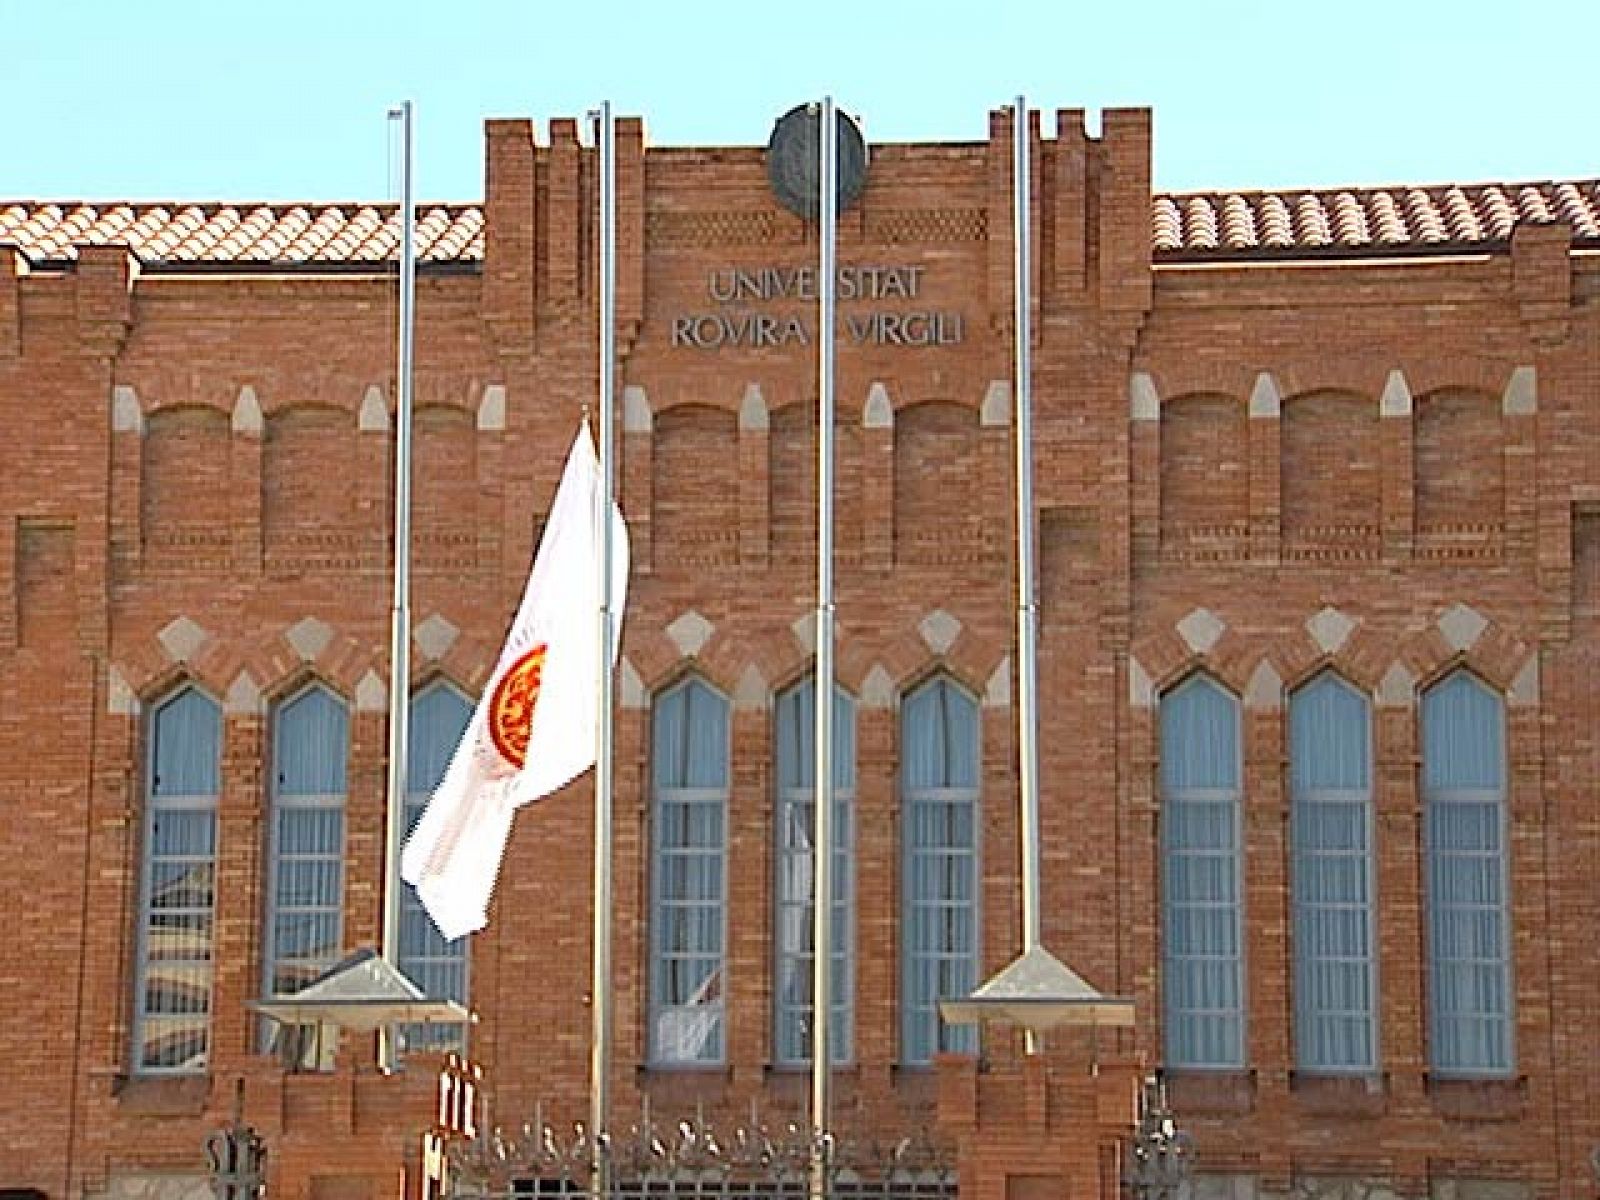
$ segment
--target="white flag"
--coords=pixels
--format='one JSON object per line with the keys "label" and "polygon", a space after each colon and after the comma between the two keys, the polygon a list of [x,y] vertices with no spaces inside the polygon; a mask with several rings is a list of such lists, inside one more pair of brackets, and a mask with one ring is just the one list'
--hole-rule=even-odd
{"label": "white flag", "polygon": [[[520,606],[500,657],[445,775],[403,849],[401,870],[444,938],[454,939],[483,927],[515,809],[560,788],[593,765],[597,759],[599,700],[612,675],[601,667],[598,567],[603,547],[598,517],[603,485],[586,421],[572,444]],[[618,507],[611,501],[613,658],[620,639],[628,566],[628,538]]]}

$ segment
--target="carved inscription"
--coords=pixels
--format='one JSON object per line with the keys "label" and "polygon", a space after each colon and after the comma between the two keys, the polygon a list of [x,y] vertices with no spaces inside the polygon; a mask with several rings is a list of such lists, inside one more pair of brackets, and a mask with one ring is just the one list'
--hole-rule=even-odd
{"label": "carved inscription", "polygon": [[[815,311],[794,304],[814,304],[818,298],[817,268],[805,267],[721,268],[710,271],[705,295],[713,307],[672,316],[672,346],[713,351],[728,348],[775,348],[811,346],[815,340]],[[929,347],[961,344],[965,335],[965,315],[959,311],[925,307],[921,296],[926,268],[920,265],[849,265],[838,268],[835,296],[840,308],[835,337],[854,345]]]}

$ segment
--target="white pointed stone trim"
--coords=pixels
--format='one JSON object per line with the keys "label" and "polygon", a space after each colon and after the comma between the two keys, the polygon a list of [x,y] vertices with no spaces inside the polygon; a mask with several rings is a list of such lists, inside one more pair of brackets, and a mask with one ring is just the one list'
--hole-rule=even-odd
{"label": "white pointed stone trim", "polygon": [[231,417],[231,429],[233,433],[247,436],[258,437],[264,432],[264,417],[258,397],[253,387],[246,385],[241,387],[234,404]]}
{"label": "white pointed stone trim", "polygon": [[1220,639],[1228,626],[1210,610],[1199,606],[1177,623],[1175,629],[1194,654],[1201,655],[1208,653]]}
{"label": "white pointed stone trim", "polygon": [[714,633],[714,626],[697,611],[689,610],[679,616],[666,627],[666,633],[681,656],[690,657],[699,654]]}
{"label": "white pointed stone trim", "polygon": [[383,679],[378,676],[375,670],[369,669],[362,677],[356,686],[355,693],[356,710],[360,712],[375,713],[386,712],[388,705],[388,689]]}
{"label": "white pointed stone trim", "polygon": [[623,390],[623,433],[650,433],[653,428],[653,415],[645,387],[637,385],[628,385]]}
{"label": "white pointed stone trim", "polygon": [[1388,374],[1379,404],[1380,417],[1387,418],[1409,417],[1413,410],[1413,398],[1409,387],[1402,372],[1396,368]]}
{"label": "white pointed stone trim", "polygon": [[1129,411],[1130,419],[1135,422],[1156,422],[1160,420],[1161,410],[1160,397],[1153,377],[1147,372],[1136,372],[1131,375],[1129,385]]}
{"label": "white pointed stone trim", "polygon": [[1525,365],[1514,368],[1502,397],[1502,410],[1504,415],[1527,416],[1537,412],[1537,373],[1535,367]]}
{"label": "white pointed stone trim", "polygon": [[768,708],[769,692],[767,682],[755,664],[748,664],[741,674],[734,691],[733,702],[736,711],[764,711]]}
{"label": "white pointed stone trim", "polygon": [[1377,691],[1377,699],[1380,706],[1392,708],[1409,708],[1414,704],[1416,681],[1415,676],[1401,662],[1394,662],[1386,672],[1380,682]]}
{"label": "white pointed stone trim", "polygon": [[919,624],[919,632],[926,645],[936,654],[946,654],[952,647],[962,631],[962,624],[956,617],[941,609],[935,609],[924,617]]}
{"label": "white pointed stone trim", "polygon": [[1129,703],[1133,709],[1149,709],[1154,707],[1154,689],[1152,680],[1137,658],[1130,655],[1128,659]]}
{"label": "white pointed stone trim", "polygon": [[1456,651],[1465,652],[1474,646],[1488,626],[1488,619],[1467,604],[1457,603],[1438,618],[1437,626],[1445,641]]}
{"label": "white pointed stone trim", "polygon": [[204,628],[187,616],[178,616],[156,635],[170,659],[176,662],[191,662],[210,636]]}
{"label": "white pointed stone trim", "polygon": [[112,391],[112,429],[114,433],[132,433],[142,436],[146,431],[145,420],[136,391],[131,385],[115,385]]}
{"label": "white pointed stone trim", "polygon": [[306,616],[286,631],[285,637],[291,647],[304,662],[312,662],[322,653],[332,639],[334,631],[328,624],[315,617]]}
{"label": "white pointed stone trim", "polygon": [[389,416],[388,405],[381,389],[376,385],[369,385],[365,391],[358,415],[358,430],[362,432],[382,432],[389,429]]}
{"label": "white pointed stone trim", "polygon": [[892,708],[895,697],[895,688],[893,680],[882,665],[874,664],[869,670],[862,683],[859,697],[862,708],[879,710]]}
{"label": "white pointed stone trim", "polygon": [[490,384],[485,386],[478,407],[476,417],[476,429],[481,432],[502,432],[506,427],[506,387],[502,384]]}
{"label": "white pointed stone trim", "polygon": [[886,387],[880,382],[872,382],[864,408],[862,422],[864,428],[892,428],[894,423],[892,405]]}
{"label": "white pointed stone trim", "polygon": [[1512,681],[1508,694],[1508,701],[1514,707],[1535,707],[1539,705],[1541,687],[1539,653],[1536,649],[1529,656]]}
{"label": "white pointed stone trim", "polygon": [[1325,654],[1334,655],[1342,649],[1359,623],[1334,607],[1326,606],[1304,623],[1307,632]]}
{"label": "white pointed stone trim", "polygon": [[438,613],[433,613],[414,627],[412,632],[413,642],[426,660],[436,662],[443,658],[452,648],[459,636],[460,631],[453,623]]}
{"label": "white pointed stone trim", "polygon": [[1010,426],[1013,405],[1010,383],[1005,380],[991,380],[987,387],[980,411],[980,425],[984,427],[997,428]]}
{"label": "white pointed stone trim", "polygon": [[768,408],[759,385],[753,382],[747,385],[742,397],[738,417],[738,427],[740,431],[766,431],[770,424]]}
{"label": "white pointed stone trim", "polygon": [[1248,405],[1248,417],[1258,419],[1278,419],[1281,415],[1281,393],[1274,377],[1268,372],[1260,372],[1254,382]]}
{"label": "white pointed stone trim", "polygon": [[814,611],[808,611],[790,624],[791,631],[797,643],[803,651],[810,653],[816,650],[816,615]]}
{"label": "white pointed stone trim", "polygon": [[141,710],[138,698],[119,669],[113,665],[108,669],[107,690],[107,712],[113,716],[137,716]]}
{"label": "white pointed stone trim", "polygon": [[1008,655],[1001,658],[987,681],[981,703],[984,708],[1005,708],[1011,703],[1011,661]]}
{"label": "white pointed stone trim", "polygon": [[229,714],[242,715],[259,715],[265,712],[264,699],[260,688],[248,670],[241,670],[229,686],[224,699],[224,711]]}
{"label": "white pointed stone trim", "polygon": [[1254,670],[1246,686],[1244,701],[1246,709],[1264,712],[1278,711],[1282,707],[1283,684],[1282,678],[1270,661],[1264,658]]}
{"label": "white pointed stone trim", "polygon": [[622,708],[628,710],[643,710],[649,707],[649,696],[638,671],[626,656],[621,658],[619,672],[619,699]]}

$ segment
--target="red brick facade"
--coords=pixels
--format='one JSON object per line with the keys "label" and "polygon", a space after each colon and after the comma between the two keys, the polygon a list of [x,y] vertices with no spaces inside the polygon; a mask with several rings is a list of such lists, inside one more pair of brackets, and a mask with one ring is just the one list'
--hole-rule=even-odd
{"label": "red brick facade", "polygon": [[[1191,255],[1153,252],[1149,113],[1109,110],[1095,139],[1072,112],[1035,145],[1035,427],[1041,609],[1044,943],[1100,988],[1136,999],[1138,1030],[1100,1036],[1106,1061],[1162,1061],[1157,703],[1163,690],[1201,667],[1243,699],[1247,1070],[1173,1079],[1174,1107],[1196,1135],[1202,1171],[1278,1195],[1307,1180],[1361,1176],[1408,1196],[1498,1196],[1493,1180],[1572,1200],[1595,1189],[1588,1156],[1600,1139],[1600,1045],[1589,1009],[1600,992],[1600,756],[1600,260],[1569,224],[1522,221],[1509,235],[1460,252]],[[315,677],[351,707],[344,944],[373,944],[380,930],[395,301],[393,273],[341,265],[140,263],[118,244],[82,246],[68,269],[0,250],[0,659],[0,837],[11,931],[0,945],[0,1183],[64,1198],[106,1193],[130,1175],[192,1175],[243,1074],[255,1122],[279,1142],[280,1196],[392,1194],[354,1149],[380,1095],[359,1072],[288,1081],[252,1052],[262,949],[265,759],[272,700]],[[805,300],[719,301],[719,272],[810,266],[815,232],[772,200],[758,149],[649,149],[630,121],[619,137],[620,492],[635,551],[617,726],[616,1105],[801,1108],[804,1079],[772,1069],[772,695],[809,669],[800,624],[813,604],[815,346],[729,332],[739,311],[815,324]],[[840,1120],[887,1132],[931,1120],[939,1080],[897,1065],[897,696],[938,668],[982,698],[982,905],[985,971],[1007,963],[1019,946],[1011,530],[1009,119],[996,115],[987,143],[876,147],[865,199],[842,217],[841,263],[914,272],[916,295],[845,300],[838,366],[838,675],[858,700],[855,1062],[839,1079]],[[460,631],[413,653],[418,681],[444,676],[474,695],[492,664],[576,421],[594,392],[594,164],[572,121],[489,123],[482,259],[424,265],[417,303],[415,613]],[[1417,689],[1466,664],[1506,699],[1516,1072],[1510,1080],[1429,1078]],[[1293,1068],[1285,695],[1328,664],[1372,696],[1381,1071],[1356,1080],[1308,1077]],[[679,1073],[645,1070],[650,695],[692,669],[733,700],[726,1069]],[[471,943],[472,1046],[497,1120],[584,1112],[589,1024],[589,781],[520,815],[488,929]],[[186,679],[225,708],[210,1074],[150,1079],[129,1071],[144,769],[142,712]],[[1021,1102],[970,1081],[969,1128]],[[308,616],[331,632],[311,654],[287,635]],[[990,1035],[996,1065],[1015,1069],[1011,1039]]]}

